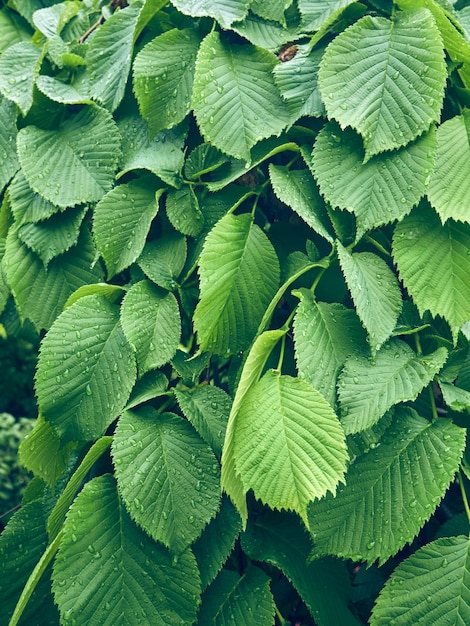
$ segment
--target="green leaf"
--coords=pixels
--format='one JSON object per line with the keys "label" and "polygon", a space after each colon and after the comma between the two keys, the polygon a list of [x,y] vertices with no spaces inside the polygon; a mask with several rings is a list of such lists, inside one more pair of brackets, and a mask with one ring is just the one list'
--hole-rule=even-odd
{"label": "green leaf", "polygon": [[453,411],[461,412],[470,410],[470,392],[464,389],[462,389],[452,384],[440,382],[440,386],[445,404]]}
{"label": "green leaf", "polygon": [[31,39],[31,30],[25,20],[15,12],[10,10],[9,8],[2,8],[0,11],[0,53],[2,52],[14,44]]}
{"label": "green leaf", "polygon": [[372,363],[368,358],[352,356],[347,361],[339,379],[338,391],[342,414],[342,423],[346,434],[362,431],[372,426],[394,405],[400,402],[415,400],[424,387],[429,384],[447,360],[447,350],[442,347],[427,355],[417,355],[405,342],[398,339],[392,339],[379,350]]}
{"label": "green leaf", "polygon": [[103,257],[107,268],[109,279],[132,264],[142,252],[151,224],[159,209],[158,200],[163,190],[159,190],[155,181],[149,178],[133,180],[126,184],[116,186],[99,201],[95,208],[93,222],[93,232],[98,249]]}
{"label": "green leaf", "polygon": [[22,170],[19,170],[8,188],[8,194],[11,205],[12,212],[16,223],[19,225],[30,222],[38,222],[46,219],[62,209],[33,191],[27,181]]}
{"label": "green leaf", "polygon": [[65,252],[76,244],[80,233],[80,228],[87,208],[73,208],[63,212],[54,214],[46,220],[38,223],[26,223],[18,227],[17,233],[20,240],[38,255],[46,269],[52,259]]}
{"label": "green leaf", "polygon": [[395,326],[402,307],[402,298],[397,279],[384,260],[371,252],[351,253],[337,241],[337,246],[340,265],[353,300],[357,313],[368,333],[372,351],[377,351],[380,347],[390,336]]}
{"label": "green leaf", "polygon": [[88,202],[97,202],[111,187],[120,154],[120,134],[111,116],[106,110],[91,106],[86,106],[65,119],[58,129],[45,130],[32,126],[25,127],[18,134],[18,155],[21,166],[28,181],[33,190],[60,207],[66,207]]}
{"label": "green leaf", "polygon": [[230,214],[222,218],[207,236],[199,261],[200,287],[201,296],[194,315],[194,326],[197,332],[201,350],[209,350],[217,354],[229,354],[247,348],[254,337],[265,310],[278,288],[280,271],[277,257],[273,247],[264,233],[254,222],[249,214],[236,215]]}
{"label": "green leaf", "polygon": [[41,92],[51,100],[64,104],[93,104],[88,96],[81,93],[73,86],[50,76],[40,75],[36,81],[36,85]]}
{"label": "green leaf", "polygon": [[312,504],[309,509],[310,530],[314,539],[315,555],[329,554],[354,560],[363,560],[371,564],[378,558],[381,564],[412,540],[432,513],[447,489],[458,467],[465,442],[465,430],[454,425],[450,420],[440,419],[431,422],[421,417],[412,408],[400,407],[395,410],[395,421],[382,438],[380,445],[357,459],[351,466],[346,477],[346,484],[339,487],[336,497],[327,494],[325,498]]}
{"label": "green leaf", "polygon": [[[393,623],[397,626],[405,626],[423,621],[436,626],[444,626],[448,624],[465,624],[470,622],[470,594],[468,580],[470,576],[469,541],[468,536],[458,536],[439,539],[421,548],[398,566],[387,581],[376,602],[370,622],[371,626],[385,626]],[[401,599],[397,603],[397,596]]]}
{"label": "green leaf", "polygon": [[182,121],[190,111],[191,97],[195,68],[196,57],[201,40],[196,29],[190,28],[182,30],[173,29],[157,37],[147,44],[138,54],[134,63],[134,90],[142,116],[147,121],[152,135],[164,129],[169,129]]}
{"label": "green leaf", "polygon": [[[87,68],[85,77],[86,93],[111,112],[117,108],[123,97],[130,68],[135,32],[139,17],[144,3],[140,0],[137,0],[127,7],[113,13],[96,31],[88,46],[85,57]],[[78,81],[78,91],[82,87]]]}
{"label": "green leaf", "polygon": [[250,150],[259,140],[275,135],[279,135],[289,121],[285,105],[274,82],[272,71],[276,64],[276,59],[271,53],[250,44],[240,45],[231,44],[216,32],[212,32],[205,38],[200,47],[196,64],[196,72],[193,91],[193,107],[198,124],[205,139],[224,152],[246,161],[250,161]]}
{"label": "green leaf", "polygon": [[179,556],[177,568],[172,562],[173,558],[165,548],[151,539],[134,524],[127,513],[117,493],[115,481],[109,474],[89,481],[77,498],[67,516],[64,533],[54,565],[53,578],[53,591],[63,620],[73,620],[81,624],[99,623],[103,626],[112,626],[135,623],[137,616],[145,623],[157,626],[166,626],[170,623],[190,623],[194,622],[200,591],[200,581],[194,557],[189,550]]}
{"label": "green leaf", "polygon": [[346,469],[347,454],[343,430],[335,414],[321,394],[303,380],[280,374],[270,369],[245,395],[240,406],[234,432],[234,450],[235,466],[246,491],[252,488],[256,497],[273,508],[295,510],[307,524],[307,505],[312,500],[324,496],[327,491],[335,492],[338,482],[342,480]]}
{"label": "green leaf", "polygon": [[350,575],[345,564],[339,561],[328,557],[307,562],[308,555],[311,550],[311,540],[304,527],[296,517],[291,514],[269,511],[251,522],[242,537],[242,546],[252,560],[266,562],[280,569],[296,589],[317,623],[322,626],[337,624],[343,626],[359,626],[359,622],[353,615],[348,605],[351,601],[352,593]]}
{"label": "green leaf", "polygon": [[21,243],[15,230],[11,229],[7,239],[7,244],[4,265],[8,283],[14,296],[18,310],[23,319],[27,318],[31,320],[38,330],[49,328],[62,309],[69,296],[81,286],[100,281],[103,277],[99,266],[92,267],[96,256],[96,251],[86,230],[80,237],[77,244],[66,253],[51,260],[47,270],[38,256]]}
{"label": "green leaf", "polygon": [[151,139],[147,123],[140,116],[128,115],[117,123],[122,137],[122,160],[117,179],[134,170],[143,169],[150,171],[167,184],[176,187],[180,185],[181,181],[180,173],[183,165],[184,157],[182,150],[187,131],[187,127],[183,124],[170,130],[163,130]]}
{"label": "green leaf", "polygon": [[166,199],[166,211],[168,219],[175,229],[184,234],[195,237],[200,233],[204,225],[204,217],[200,209],[198,200],[192,186],[186,186],[178,190],[170,190]]}
{"label": "green leaf", "polygon": [[109,302],[104,296],[91,295],[83,297],[65,310],[55,321],[41,344],[36,377],[36,390],[39,408],[45,419],[51,423],[63,440],[92,440],[101,436],[108,426],[120,413],[127,401],[136,376],[134,356],[119,324],[119,306]]}
{"label": "green leaf", "polygon": [[364,163],[364,151],[361,139],[352,129],[341,130],[335,122],[330,122],[319,133],[313,149],[313,170],[318,181],[321,193],[332,206],[353,212],[357,218],[357,240],[368,230],[403,218],[421,198],[426,190],[426,185],[432,171],[436,141],[434,132],[429,132],[411,144],[397,151],[378,155]]}
{"label": "green leaf", "polygon": [[198,626],[204,626],[210,624],[214,626],[237,626],[253,624],[254,615],[258,626],[271,626],[274,622],[275,607],[269,584],[270,578],[260,569],[250,565],[241,576],[235,571],[223,569],[212,584],[202,596],[202,602],[197,621]]}
{"label": "green leaf", "polygon": [[229,161],[229,157],[218,150],[208,143],[198,145],[189,155],[185,162],[184,169],[185,177],[190,180],[198,180],[200,177],[213,171],[225,163]]}
{"label": "green leaf", "polygon": [[177,233],[171,233],[155,240],[147,242],[137,262],[140,267],[147,276],[158,285],[169,291],[175,290],[177,286],[177,280],[185,264],[187,247],[185,237]]}
{"label": "green leaf", "polygon": [[247,13],[249,4],[248,0],[213,0],[209,3],[205,0],[172,0],[172,4],[181,12],[192,17],[203,17],[208,16],[217,20],[224,29],[230,28],[233,22],[243,20]]}
{"label": "green leaf", "polygon": [[[24,586],[45,548],[48,540],[45,525],[43,506],[41,500],[35,500],[24,505],[12,518],[0,538],[0,572],[2,603],[2,613],[0,617],[1,626],[7,626]],[[19,623],[22,626],[37,624],[48,626],[58,626],[58,617],[50,589],[50,579],[45,575],[34,592]]]}
{"label": "green leaf", "polygon": [[139,376],[141,376],[151,369],[156,369],[168,362],[175,354],[181,336],[181,322],[178,304],[175,296],[156,287],[150,281],[144,280],[133,285],[124,298],[121,307],[121,322],[124,333],[131,346],[135,349]]}
{"label": "green leaf", "polygon": [[81,8],[79,3],[75,1],[70,1],[57,4],[53,4],[52,6],[36,10],[32,16],[32,20],[35,27],[43,34],[50,39],[59,34],[68,22],[77,15]]}
{"label": "green leaf", "polygon": [[171,413],[158,414],[152,407],[144,407],[136,411],[127,411],[121,416],[114,437],[112,452],[120,492],[132,518],[156,540],[161,542],[175,552],[180,553],[199,537],[203,529],[218,510],[220,498],[219,476],[220,470],[215,456],[209,447],[197,434],[187,421]]}
{"label": "green leaf", "polygon": [[451,220],[442,225],[438,217],[430,208],[423,204],[406,217],[396,226],[393,238],[393,258],[398,268],[399,276],[412,297],[421,315],[428,309],[432,315],[439,315],[449,322],[455,340],[461,326],[470,319],[470,300],[467,296],[470,285],[470,257],[468,253],[470,246],[470,226]]}
{"label": "green leaf", "polygon": [[43,57],[43,52],[41,48],[28,41],[22,41],[11,46],[4,51],[0,58],[0,90],[4,97],[16,103],[24,116],[27,114],[33,103],[33,90],[35,80],[39,73],[40,67]]}
{"label": "green leaf", "polygon": [[204,591],[207,587],[215,578],[227,559],[232,550],[241,530],[241,520],[236,510],[227,497],[223,497],[221,503],[220,509],[216,516],[211,520],[193,546],[193,551],[196,558],[201,576],[202,590]]}
{"label": "green leaf", "polygon": [[280,49],[282,45],[297,39],[298,35],[298,31],[295,26],[286,28],[275,22],[269,22],[250,12],[243,22],[236,23],[232,27],[233,30],[255,45],[275,53]]}
{"label": "green leaf", "polygon": [[314,31],[319,30],[322,25],[326,22],[330,22],[340,14],[345,7],[351,4],[354,0],[298,0],[298,4],[302,19],[302,24],[304,29]]}
{"label": "green leaf", "polygon": [[16,120],[17,116],[14,104],[6,99],[0,96],[0,193],[4,188],[8,184],[19,168],[15,147],[17,131],[16,126]]}
{"label": "green leaf", "polygon": [[289,206],[316,232],[325,238],[331,243],[333,238],[329,231],[331,227],[324,208],[324,204],[319,194],[318,189],[310,172],[307,168],[300,170],[290,170],[285,166],[278,166],[270,163],[269,170],[270,178],[275,194],[281,201]]}
{"label": "green leaf", "polygon": [[470,155],[470,111],[464,111],[462,115],[456,116],[440,125],[437,132],[437,139],[438,143],[434,171],[430,180],[428,194],[429,200],[439,215],[443,223],[450,218],[457,221],[470,222],[470,218],[468,214],[468,208],[470,200],[470,167],[469,163]]}
{"label": "green leaf", "polygon": [[65,445],[62,444],[56,432],[50,423],[45,421],[41,414],[32,431],[22,442],[19,449],[20,460],[25,467],[43,480],[52,487],[54,486],[60,476],[65,472],[70,455],[76,446],[75,442],[70,442]]}
{"label": "green leaf", "polygon": [[340,370],[349,356],[353,354],[361,354],[364,350],[365,333],[355,312],[338,303],[316,302],[312,293],[306,289],[298,293],[302,301],[296,311],[294,322],[294,335],[295,355],[299,376],[319,391],[333,408],[336,403],[336,381]]}
{"label": "green leaf", "polygon": [[272,351],[280,339],[286,334],[287,330],[273,330],[265,331],[257,337],[252,346],[241,371],[239,383],[236,391],[228,421],[222,454],[222,464],[221,483],[224,490],[230,497],[241,517],[245,528],[248,515],[244,487],[236,471],[234,451],[234,437],[237,419],[241,404],[245,396],[254,384],[258,382],[267,361]]}
{"label": "green leaf", "polygon": [[128,402],[125,408],[130,409],[134,408],[141,404],[160,396],[165,395],[168,388],[168,380],[164,374],[158,370],[156,371],[150,371],[139,380],[134,387]]}
{"label": "green leaf", "polygon": [[278,87],[282,97],[286,101],[289,112],[291,125],[301,117],[306,116],[318,117],[324,114],[325,110],[322,102],[317,80],[319,65],[325,49],[315,50],[311,52],[308,44],[298,46],[294,58],[275,66],[273,71],[275,82]]}
{"label": "green leaf", "polygon": [[229,415],[230,413],[232,401],[229,395],[221,389],[215,386],[209,385],[202,385],[192,389],[176,388],[175,394],[181,409],[183,413],[192,424],[202,438],[209,444],[219,458],[220,457]]}
{"label": "green leaf", "polygon": [[429,128],[432,122],[438,120],[441,109],[447,75],[441,38],[432,16],[427,10],[419,9],[415,11],[397,11],[392,21],[382,17],[365,16],[335,38],[327,48],[319,69],[319,83],[328,115],[338,121],[342,128],[350,126],[358,131],[364,138],[366,160],[377,153],[398,148],[410,142]]}
{"label": "green leaf", "polygon": [[180,377],[183,384],[191,386],[198,382],[199,378],[203,371],[209,367],[211,354],[207,353],[192,355],[179,349],[176,353],[171,362],[173,367]]}
{"label": "green leaf", "polygon": [[[261,142],[253,148],[251,155],[251,168],[255,168],[261,163],[269,159],[278,154],[289,151],[298,152],[299,149],[296,143],[286,141],[286,137],[282,136],[276,138],[272,137]],[[232,159],[218,169],[211,177],[211,182],[207,183],[208,189],[212,192],[221,190],[247,173],[247,166],[246,162],[240,159]]]}
{"label": "green leaf", "polygon": [[293,0],[271,0],[271,2],[267,3],[262,0],[251,0],[250,10],[257,15],[265,19],[284,23],[285,19],[284,13],[288,7],[292,4]]}

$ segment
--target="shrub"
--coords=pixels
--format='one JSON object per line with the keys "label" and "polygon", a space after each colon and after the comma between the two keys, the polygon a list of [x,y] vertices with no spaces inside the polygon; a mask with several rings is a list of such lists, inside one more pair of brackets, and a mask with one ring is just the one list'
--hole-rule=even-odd
{"label": "shrub", "polygon": [[[39,420],[20,450],[22,462],[35,476],[0,540],[1,623],[101,625],[155,624],[359,624],[470,624],[466,431],[470,405],[470,170],[470,55],[468,6],[443,0],[275,0],[171,0],[98,1],[11,0],[0,12],[0,166],[1,306],[12,296],[18,315],[43,335],[35,378]],[[451,499],[432,517],[451,484]]]}

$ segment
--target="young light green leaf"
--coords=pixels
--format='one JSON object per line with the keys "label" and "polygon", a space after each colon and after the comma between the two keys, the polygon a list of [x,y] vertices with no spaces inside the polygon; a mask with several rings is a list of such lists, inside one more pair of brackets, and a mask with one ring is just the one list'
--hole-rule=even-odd
{"label": "young light green leaf", "polygon": [[178,187],[181,183],[181,170],[184,162],[183,147],[187,131],[187,127],[184,123],[170,130],[163,130],[151,139],[147,123],[139,115],[130,115],[121,119],[117,124],[122,137],[122,159],[117,177],[118,179],[133,170],[144,169],[150,171],[171,187]]}
{"label": "young light green leaf", "polygon": [[400,407],[395,410],[395,420],[383,437],[379,446],[360,457],[352,464],[346,476],[346,484],[339,487],[335,498],[329,493],[322,500],[312,503],[309,509],[309,521],[314,543],[314,555],[328,554],[372,563],[377,559],[382,563],[413,539],[438,504],[458,468],[465,442],[465,430],[454,425],[450,420],[440,419],[431,422],[421,417],[412,408]]}
{"label": "young light green leaf", "polygon": [[46,482],[49,486],[53,487],[58,479],[66,470],[68,461],[71,453],[78,445],[74,442],[70,442],[65,445],[62,444],[57,433],[49,422],[45,421],[41,414],[32,431],[22,442],[19,449],[20,460],[25,467]]}
{"label": "young light green leaf", "polygon": [[275,294],[279,284],[279,263],[273,247],[264,233],[254,222],[249,214],[236,215],[230,214],[222,218],[207,236],[199,262],[200,286],[200,298],[194,316],[194,325],[197,332],[201,350],[209,350],[217,354],[229,354],[247,348],[253,339],[266,308]]}
{"label": "young light green leaf", "polygon": [[147,44],[138,54],[135,60],[133,69],[134,79],[134,90],[142,116],[147,121],[152,135],[164,129],[169,129],[182,121],[190,111],[191,96],[193,85],[196,57],[201,40],[195,28],[181,30],[173,29],[160,35]]}
{"label": "young light green leaf", "polygon": [[393,238],[393,258],[398,267],[399,275],[413,299],[421,314],[428,309],[432,315],[440,315],[449,322],[455,340],[462,325],[470,319],[470,300],[467,296],[470,285],[470,257],[468,253],[470,246],[470,225],[448,220],[443,226],[433,210],[423,204],[406,217],[396,226]]}
{"label": "young light green leaf", "polygon": [[241,576],[233,570],[223,569],[212,584],[202,596],[202,602],[198,616],[197,626],[204,626],[208,624],[215,626],[233,626],[253,623],[253,615],[256,615],[256,626],[271,626],[274,622],[275,607],[269,584],[270,579],[262,570],[254,566],[250,565]]}
{"label": "young light green leaf", "polygon": [[402,300],[400,288],[397,279],[384,260],[371,252],[351,253],[337,240],[338,255],[342,271],[353,300],[357,313],[368,333],[372,351],[377,351],[380,347],[390,336],[395,326],[402,307]]}
{"label": "young light green leaf", "polygon": [[9,186],[8,193],[12,212],[17,225],[30,222],[34,223],[39,222],[48,218],[61,210],[60,208],[33,191],[27,181],[22,170],[19,170]]}
{"label": "young light green leaf", "polygon": [[[38,499],[22,506],[9,523],[7,527],[2,533],[0,539],[0,585],[2,601],[2,613],[0,620],[1,626],[7,626],[11,617],[24,586],[47,545],[48,540],[44,516],[43,502]],[[39,583],[28,603],[22,617],[21,625],[32,624],[40,624],[46,626],[55,626],[58,622],[57,610],[54,604],[50,588],[50,576],[49,571]]]}
{"label": "young light green leaf", "polygon": [[321,394],[303,380],[280,374],[270,369],[247,393],[241,403],[234,430],[234,450],[235,466],[246,491],[253,489],[255,496],[272,508],[294,510],[307,522],[307,505],[313,499],[323,497],[328,490],[334,493],[346,470],[347,455],[343,430],[335,414]]}
{"label": "young light green leaf", "polygon": [[180,340],[181,330],[181,322],[178,304],[174,295],[158,288],[149,281],[145,280],[133,285],[124,298],[121,307],[121,324],[127,339],[136,352],[137,365],[140,377],[151,369],[156,369],[166,363],[174,356]]}
{"label": "young light green leaf", "polygon": [[187,249],[186,238],[178,233],[171,233],[152,241],[147,242],[137,262],[140,267],[147,276],[155,283],[161,287],[170,291],[174,291],[177,286],[177,280],[185,264]]}
{"label": "young light green leaf", "polygon": [[202,385],[192,389],[176,388],[175,394],[181,409],[183,413],[192,424],[202,438],[209,444],[219,458],[220,457],[229,415],[230,413],[232,401],[229,395],[220,388],[210,385]]}
{"label": "young light green leaf", "polygon": [[114,12],[97,30],[90,42],[86,52],[85,59],[87,71],[84,77],[84,86],[77,82],[78,91],[84,91],[107,109],[112,112],[117,108],[123,97],[128,76],[130,70],[135,32],[138,20],[144,3],[140,0],[135,0],[131,5]]}
{"label": "young light green leaf", "polygon": [[7,241],[4,266],[8,283],[14,296],[20,315],[31,320],[38,330],[43,329],[48,329],[62,309],[70,295],[82,286],[99,282],[103,277],[101,269],[98,265],[93,266],[96,256],[96,251],[92,243],[91,238],[86,229],[80,236],[76,245],[63,255],[56,257],[50,261],[47,271],[39,257],[20,242],[15,229],[10,229]]}
{"label": "young light green leaf", "polygon": [[51,130],[43,130],[34,126],[27,126],[18,133],[18,157],[25,176],[33,190],[60,207],[68,207],[87,202],[97,202],[111,188],[120,155],[120,134],[111,116],[106,110],[93,106],[85,106],[78,111],[66,118],[59,128]]}
{"label": "young light green leaf", "polygon": [[318,624],[337,624],[343,626],[359,626],[359,622],[354,616],[348,605],[351,600],[352,592],[350,576],[345,563],[328,557],[307,562],[308,556],[312,548],[310,537],[298,518],[293,515],[269,510],[251,522],[242,537],[242,546],[252,560],[266,562],[281,570],[298,592]]}
{"label": "young light green leaf", "polygon": [[205,38],[200,47],[196,64],[196,72],[193,93],[193,107],[198,124],[205,139],[224,152],[237,158],[250,162],[250,150],[259,140],[275,135],[279,135],[289,121],[288,113],[273,79],[272,71],[276,64],[276,59],[271,53],[250,44],[234,46],[214,31]]}
{"label": "young light green leaf", "polygon": [[289,112],[291,125],[301,117],[306,116],[318,117],[324,114],[325,110],[322,102],[317,80],[319,65],[325,49],[318,49],[310,52],[308,44],[298,45],[294,58],[275,66],[273,71],[276,84],[283,98],[286,102]]}
{"label": "young light green leaf", "polygon": [[0,91],[4,97],[16,103],[24,116],[27,114],[33,103],[33,90],[35,80],[39,73],[40,67],[43,57],[43,50],[29,41],[22,41],[11,46],[4,51],[0,58]]}
{"label": "young light green leaf", "polygon": [[184,234],[195,237],[200,233],[204,225],[204,217],[200,209],[198,199],[192,187],[193,186],[186,186],[178,190],[170,190],[166,199],[166,211],[168,219],[175,229]]}
{"label": "young light green leaf", "polygon": [[320,132],[316,140],[313,151],[313,169],[322,194],[332,206],[353,212],[356,216],[357,228],[357,241],[368,230],[403,218],[421,198],[425,192],[427,182],[432,171],[436,146],[436,139],[433,131],[426,134],[421,138],[397,151],[378,155],[364,163],[364,151],[361,139],[352,129],[341,130],[335,122],[330,122]]}
{"label": "young light green leaf", "polygon": [[0,193],[19,169],[19,165],[15,147],[17,133],[16,124],[17,113],[14,103],[0,96]]}
{"label": "young light green leaf", "polygon": [[352,3],[354,0],[298,0],[299,10],[302,17],[302,25],[304,30],[318,31],[323,26],[325,22],[330,21],[339,15],[345,7]]}
{"label": "young light green leaf", "polygon": [[194,556],[189,550],[179,556],[177,568],[172,562],[173,558],[166,548],[155,542],[133,523],[119,497],[113,477],[108,474],[88,482],[69,511],[64,528],[64,533],[54,565],[53,574],[53,592],[63,620],[74,620],[80,624],[98,622],[103,626],[114,626],[119,623],[134,623],[137,615],[145,623],[157,626],[166,626],[170,623],[194,623],[200,592],[200,580]]}
{"label": "young light green leaf", "polygon": [[77,243],[82,222],[87,208],[72,208],[62,212],[56,213],[46,220],[38,223],[25,223],[18,227],[17,233],[20,240],[38,255],[46,269],[52,259],[65,252]]}
{"label": "young light green leaf", "polygon": [[225,495],[222,499],[220,509],[216,516],[211,520],[204,530],[201,536],[197,539],[192,548],[201,574],[202,590],[204,591],[207,587],[215,578],[227,559],[241,530],[241,520],[235,508]]}
{"label": "young light green leaf", "polygon": [[126,403],[136,377],[136,369],[134,356],[119,323],[119,306],[109,302],[104,296],[92,295],[83,297],[65,310],[55,321],[41,344],[36,380],[36,390],[39,408],[45,419],[51,423],[63,440],[92,440],[101,436],[109,424],[119,415]]}
{"label": "young light green leaf", "polygon": [[320,392],[333,408],[336,403],[336,381],[340,370],[349,356],[353,354],[361,354],[364,349],[365,333],[355,312],[338,303],[316,302],[312,293],[307,290],[303,290],[297,294],[302,298],[294,319],[294,335],[295,355],[299,376],[305,380]]}
{"label": "young light green leaf", "polygon": [[429,183],[428,198],[444,223],[450,218],[457,221],[470,222],[468,209],[470,197],[470,112],[465,110],[462,114],[444,122],[438,129],[437,134],[438,147],[437,147],[435,167]]}
{"label": "young light green leaf", "polygon": [[249,5],[249,0],[213,0],[209,3],[205,0],[172,0],[172,4],[180,11],[184,14],[194,17],[211,17],[215,19],[226,29],[230,28],[233,22],[243,20],[247,13]]}
{"label": "young light green leaf", "polygon": [[365,357],[350,356],[339,378],[338,392],[342,415],[341,421],[346,434],[356,433],[372,426],[394,405],[400,402],[415,400],[424,387],[429,384],[447,360],[447,350],[441,347],[429,355],[417,355],[405,342],[398,339],[392,339],[378,351],[373,362]]}
{"label": "young light green leaf", "polygon": [[444,61],[444,51],[439,31],[430,13],[423,8],[415,11],[397,11],[392,20],[381,17],[365,16],[335,38],[326,51],[319,69],[319,83],[328,115],[338,121],[342,127],[351,126],[364,137],[366,161],[375,154],[404,146],[428,129],[433,121],[438,120],[442,104],[447,74]]}
{"label": "young light green leaf", "polygon": [[333,238],[329,231],[331,228],[323,203],[314,180],[308,168],[297,170],[290,170],[285,166],[278,166],[270,163],[269,169],[269,173],[274,192],[279,199],[290,207],[316,232],[332,243]]}
{"label": "young light green leaf", "polygon": [[112,452],[119,489],[131,517],[156,540],[161,542],[173,552],[181,553],[200,535],[203,529],[218,510],[220,498],[219,476],[220,470],[215,456],[209,447],[198,435],[186,420],[171,413],[158,414],[152,407],[143,407],[137,411],[127,411],[121,416],[114,437]]}
{"label": "young light green leaf", "polygon": [[280,339],[286,334],[287,330],[268,330],[259,335],[254,342],[243,366],[228,421],[222,454],[222,462],[221,483],[224,490],[230,497],[237,509],[242,519],[245,528],[248,515],[244,487],[236,471],[234,449],[234,436],[239,409],[244,398],[253,385],[257,383],[272,351]]}
{"label": "young light green leaf", "polygon": [[407,626],[421,621],[438,626],[444,626],[448,624],[466,624],[470,622],[470,593],[468,581],[470,573],[469,540],[467,536],[441,538],[421,548],[406,560],[400,563],[386,583],[375,604],[370,622],[371,626],[387,626],[392,623],[398,626]]}
{"label": "young light green leaf", "polygon": [[143,250],[151,224],[159,209],[158,200],[163,190],[159,189],[155,180],[147,178],[133,180],[126,184],[116,186],[104,196],[96,206],[94,211],[93,226],[94,237],[98,248],[105,262],[109,279],[133,263]]}

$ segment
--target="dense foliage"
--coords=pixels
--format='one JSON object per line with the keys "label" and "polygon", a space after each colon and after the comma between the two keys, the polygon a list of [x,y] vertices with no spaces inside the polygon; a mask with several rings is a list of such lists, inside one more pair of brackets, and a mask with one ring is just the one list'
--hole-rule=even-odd
{"label": "dense foliage", "polygon": [[[0,307],[32,325],[42,337],[35,381],[39,420],[19,451],[22,462],[34,475],[22,503],[0,538],[1,625],[229,625],[314,624],[326,625],[470,624],[469,508],[465,493],[469,464],[465,444],[470,408],[470,20],[470,7],[445,0],[136,0],[129,2],[90,0],[10,0],[0,11],[0,186],[3,191],[0,218]],[[439,506],[450,486],[453,506]]]}

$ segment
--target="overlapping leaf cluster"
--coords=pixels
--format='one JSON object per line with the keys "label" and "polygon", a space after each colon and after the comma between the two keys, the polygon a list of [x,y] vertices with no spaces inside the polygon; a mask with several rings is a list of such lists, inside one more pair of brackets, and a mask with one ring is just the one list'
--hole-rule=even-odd
{"label": "overlapping leaf cluster", "polygon": [[[464,446],[470,408],[470,111],[470,8],[443,0],[296,0],[130,0],[11,0],[0,12],[0,253],[0,318],[33,325],[42,338],[35,384],[39,413],[37,426],[21,447],[21,462],[35,474],[22,505],[0,539],[1,624],[135,624],[266,625],[297,620],[325,624],[470,623],[468,520],[422,544],[420,529],[431,518],[459,470],[463,496],[468,465]],[[361,602],[360,578],[370,579],[368,603]],[[417,537],[409,557],[394,556]]]}

